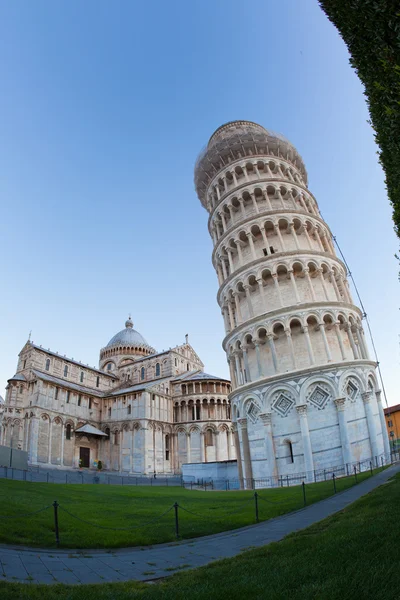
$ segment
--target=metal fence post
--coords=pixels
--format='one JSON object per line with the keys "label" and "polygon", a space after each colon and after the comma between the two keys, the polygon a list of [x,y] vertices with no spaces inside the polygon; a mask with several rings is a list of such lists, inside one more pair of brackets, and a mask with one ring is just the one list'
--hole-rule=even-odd
{"label": "metal fence post", "polygon": [[373,475],[373,470],[372,461],[370,461],[370,467],[371,475]]}
{"label": "metal fence post", "polygon": [[46,475],[47,483],[49,483],[49,473],[48,471]]}
{"label": "metal fence post", "polygon": [[302,485],[303,498],[304,506],[306,506],[306,494],[305,483],[303,480]]}
{"label": "metal fence post", "polygon": [[356,466],[354,466],[354,471],[355,481],[357,484],[357,470]]}
{"label": "metal fence post", "polygon": [[334,472],[332,476],[333,482],[334,492],[336,495],[337,490],[336,489],[336,482],[335,473]]}
{"label": "metal fence post", "polygon": [[178,510],[179,506],[177,502],[174,503],[175,519],[175,526],[176,538],[179,539],[179,525]]}
{"label": "metal fence post", "polygon": [[58,548],[59,546],[60,541],[59,538],[59,534],[58,515],[58,507],[59,505],[57,501],[56,500],[53,502],[54,512],[54,518],[55,530],[56,544]]}
{"label": "metal fence post", "polygon": [[259,521],[258,501],[258,496],[257,492],[254,493],[255,505],[255,511],[256,523],[260,522]]}
{"label": "metal fence post", "polygon": [[383,457],[381,457],[381,465],[383,468],[384,464]]}

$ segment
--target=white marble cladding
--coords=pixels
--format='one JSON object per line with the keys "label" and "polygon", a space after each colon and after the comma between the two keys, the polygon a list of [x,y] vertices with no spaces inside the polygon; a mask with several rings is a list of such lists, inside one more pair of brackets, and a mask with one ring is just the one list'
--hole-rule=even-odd
{"label": "white marble cladding", "polygon": [[195,178],[199,198],[209,213],[208,227],[214,244],[212,259],[219,285],[217,298],[223,316],[226,334],[223,344],[229,362],[233,392],[231,396],[239,476],[260,478],[285,474],[295,474],[377,456],[389,450],[375,374],[375,363],[371,362],[362,325],[362,313],[352,300],[345,265],[336,255],[331,231],[321,216],[316,199],[308,190],[304,166],[297,152],[287,140],[251,122],[242,121],[225,124],[217,142],[212,138],[196,165]]}
{"label": "white marble cladding", "polygon": [[[113,368],[106,371],[89,367],[27,342],[20,353],[16,375],[9,380],[5,403],[1,405],[0,444],[27,451],[30,464],[65,468],[78,467],[80,459],[87,456],[88,466],[95,468],[98,460],[102,461],[104,469],[126,473],[166,474],[179,473],[184,462],[195,463],[236,459],[230,412],[230,382],[203,373],[203,364],[191,346],[187,342],[168,351],[140,357],[135,347],[123,346],[114,348],[112,357],[105,356],[105,350],[101,350],[100,365],[106,366],[113,360]],[[99,431],[94,435],[85,435],[78,430],[88,423]]]}

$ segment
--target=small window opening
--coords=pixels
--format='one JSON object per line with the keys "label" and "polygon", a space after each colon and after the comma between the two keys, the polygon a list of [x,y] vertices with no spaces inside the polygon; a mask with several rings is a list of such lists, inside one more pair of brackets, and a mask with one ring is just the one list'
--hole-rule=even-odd
{"label": "small window opening", "polygon": [[66,427],[66,440],[71,440],[71,426],[69,423]]}
{"label": "small window opening", "polygon": [[268,256],[268,252],[266,248],[263,248],[263,252],[264,256]]}
{"label": "small window opening", "polygon": [[80,382],[82,383],[84,380],[84,373],[85,372],[81,371],[80,376]]}
{"label": "small window opening", "polygon": [[93,399],[89,398],[89,411],[92,407],[92,400]]}
{"label": "small window opening", "polygon": [[96,387],[99,387],[100,380],[99,375],[96,380]]}
{"label": "small window opening", "polygon": [[64,377],[67,377],[68,375],[68,367],[69,366],[65,365],[64,370]]}
{"label": "small window opening", "polygon": [[78,406],[81,406],[81,402],[82,396],[83,395],[79,394],[78,399]]}
{"label": "small window opening", "polygon": [[270,254],[274,254],[275,253],[275,249],[271,246],[270,247]]}
{"label": "small window opening", "polygon": [[131,405],[128,405],[128,412],[127,410],[128,414],[131,414],[132,410],[132,409]]}
{"label": "small window opening", "polygon": [[48,359],[46,360],[45,369],[47,371],[49,371],[50,367],[50,359]]}
{"label": "small window opening", "polygon": [[66,394],[66,403],[69,403],[70,401],[70,391],[67,391]]}

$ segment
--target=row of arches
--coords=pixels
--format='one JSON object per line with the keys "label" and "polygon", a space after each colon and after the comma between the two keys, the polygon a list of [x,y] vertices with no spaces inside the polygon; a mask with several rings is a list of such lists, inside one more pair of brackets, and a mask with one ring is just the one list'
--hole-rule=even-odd
{"label": "row of arches", "polygon": [[308,311],[308,312],[284,318],[275,318],[241,333],[229,342],[227,351],[232,380],[237,387],[265,377],[324,364],[356,360],[369,360],[367,345],[359,316],[355,313],[342,311]]}
{"label": "row of arches", "polygon": [[255,223],[235,232],[235,235],[224,241],[223,245],[215,249],[213,255],[213,264],[217,272],[220,285],[236,271],[250,263],[262,259],[270,258],[278,253],[289,252],[305,252],[329,254],[336,258],[336,254],[329,231],[320,223],[312,220],[294,216],[284,216],[276,219],[268,219],[259,223]]}
{"label": "row of arches", "polygon": [[225,289],[220,290],[218,297],[224,319],[226,332],[229,333],[246,321],[259,315],[274,311],[285,307],[308,303],[323,302],[343,302],[352,303],[350,293],[344,271],[339,263],[328,260],[295,260],[291,261],[277,261],[273,266],[248,273],[243,278],[237,277],[234,281],[229,281]]}
{"label": "row of arches", "polygon": [[239,223],[250,218],[266,212],[295,210],[297,212],[306,213],[316,218],[321,218],[315,200],[310,193],[296,187],[269,184],[248,187],[226,198],[209,219],[209,230],[215,244],[230,230]]}
{"label": "row of arches", "polygon": [[183,384],[180,386],[176,386],[176,392],[180,391],[181,395],[194,394],[220,394],[227,395],[230,393],[231,387],[228,382],[218,381],[203,381],[205,380],[189,383]]}
{"label": "row of arches", "polygon": [[209,420],[230,420],[231,416],[230,407],[230,401],[225,399],[203,398],[205,399],[197,399],[183,400],[174,403],[174,422],[204,421]]}
{"label": "row of arches", "polygon": [[223,197],[231,191],[241,185],[262,178],[284,179],[290,182],[299,184],[305,187],[305,183],[299,172],[290,165],[285,162],[270,158],[259,158],[256,160],[246,160],[242,162],[230,165],[224,170],[220,171],[213,181],[208,185],[207,206],[209,213],[215,208]]}

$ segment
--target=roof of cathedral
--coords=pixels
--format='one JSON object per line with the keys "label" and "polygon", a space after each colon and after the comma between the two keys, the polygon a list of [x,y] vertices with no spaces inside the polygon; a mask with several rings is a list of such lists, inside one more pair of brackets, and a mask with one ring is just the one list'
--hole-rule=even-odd
{"label": "roof of cathedral", "polygon": [[220,380],[229,382],[229,380],[224,378],[208,374],[197,370],[195,371],[186,372],[174,378],[173,381],[181,381],[208,380]]}
{"label": "roof of cathedral", "polygon": [[26,381],[26,377],[22,374],[18,374],[18,373],[11,378],[7,380],[10,381]]}
{"label": "roof of cathedral", "polygon": [[84,425],[75,430],[75,433],[83,433],[100,436],[107,437],[109,437],[105,433],[93,426],[88,423]]}
{"label": "roof of cathedral", "polygon": [[91,388],[86,387],[48,374],[37,370],[32,370],[32,373],[38,378],[51,383],[59,385],[60,387],[64,387],[93,396],[102,397],[106,394],[99,390]]}
{"label": "roof of cathedral", "polygon": [[116,345],[140,346],[144,346],[150,349],[152,349],[147,342],[140,333],[133,328],[133,323],[130,316],[125,323],[125,328],[112,337],[108,343],[106,347],[110,347]]}
{"label": "roof of cathedral", "polygon": [[154,386],[161,383],[169,382],[171,380],[170,376],[165,378],[162,378],[136,384],[132,386],[121,389],[118,389],[110,393],[106,393],[107,397],[112,396],[130,393],[153,387]]}
{"label": "roof of cathedral", "polygon": [[60,359],[60,360],[64,360],[90,370],[112,378],[117,379],[117,375],[95,368],[97,367],[92,367],[79,361],[63,356],[56,352],[49,350],[51,349],[46,349],[29,341],[28,343],[33,347],[38,350],[39,350],[56,357]]}

